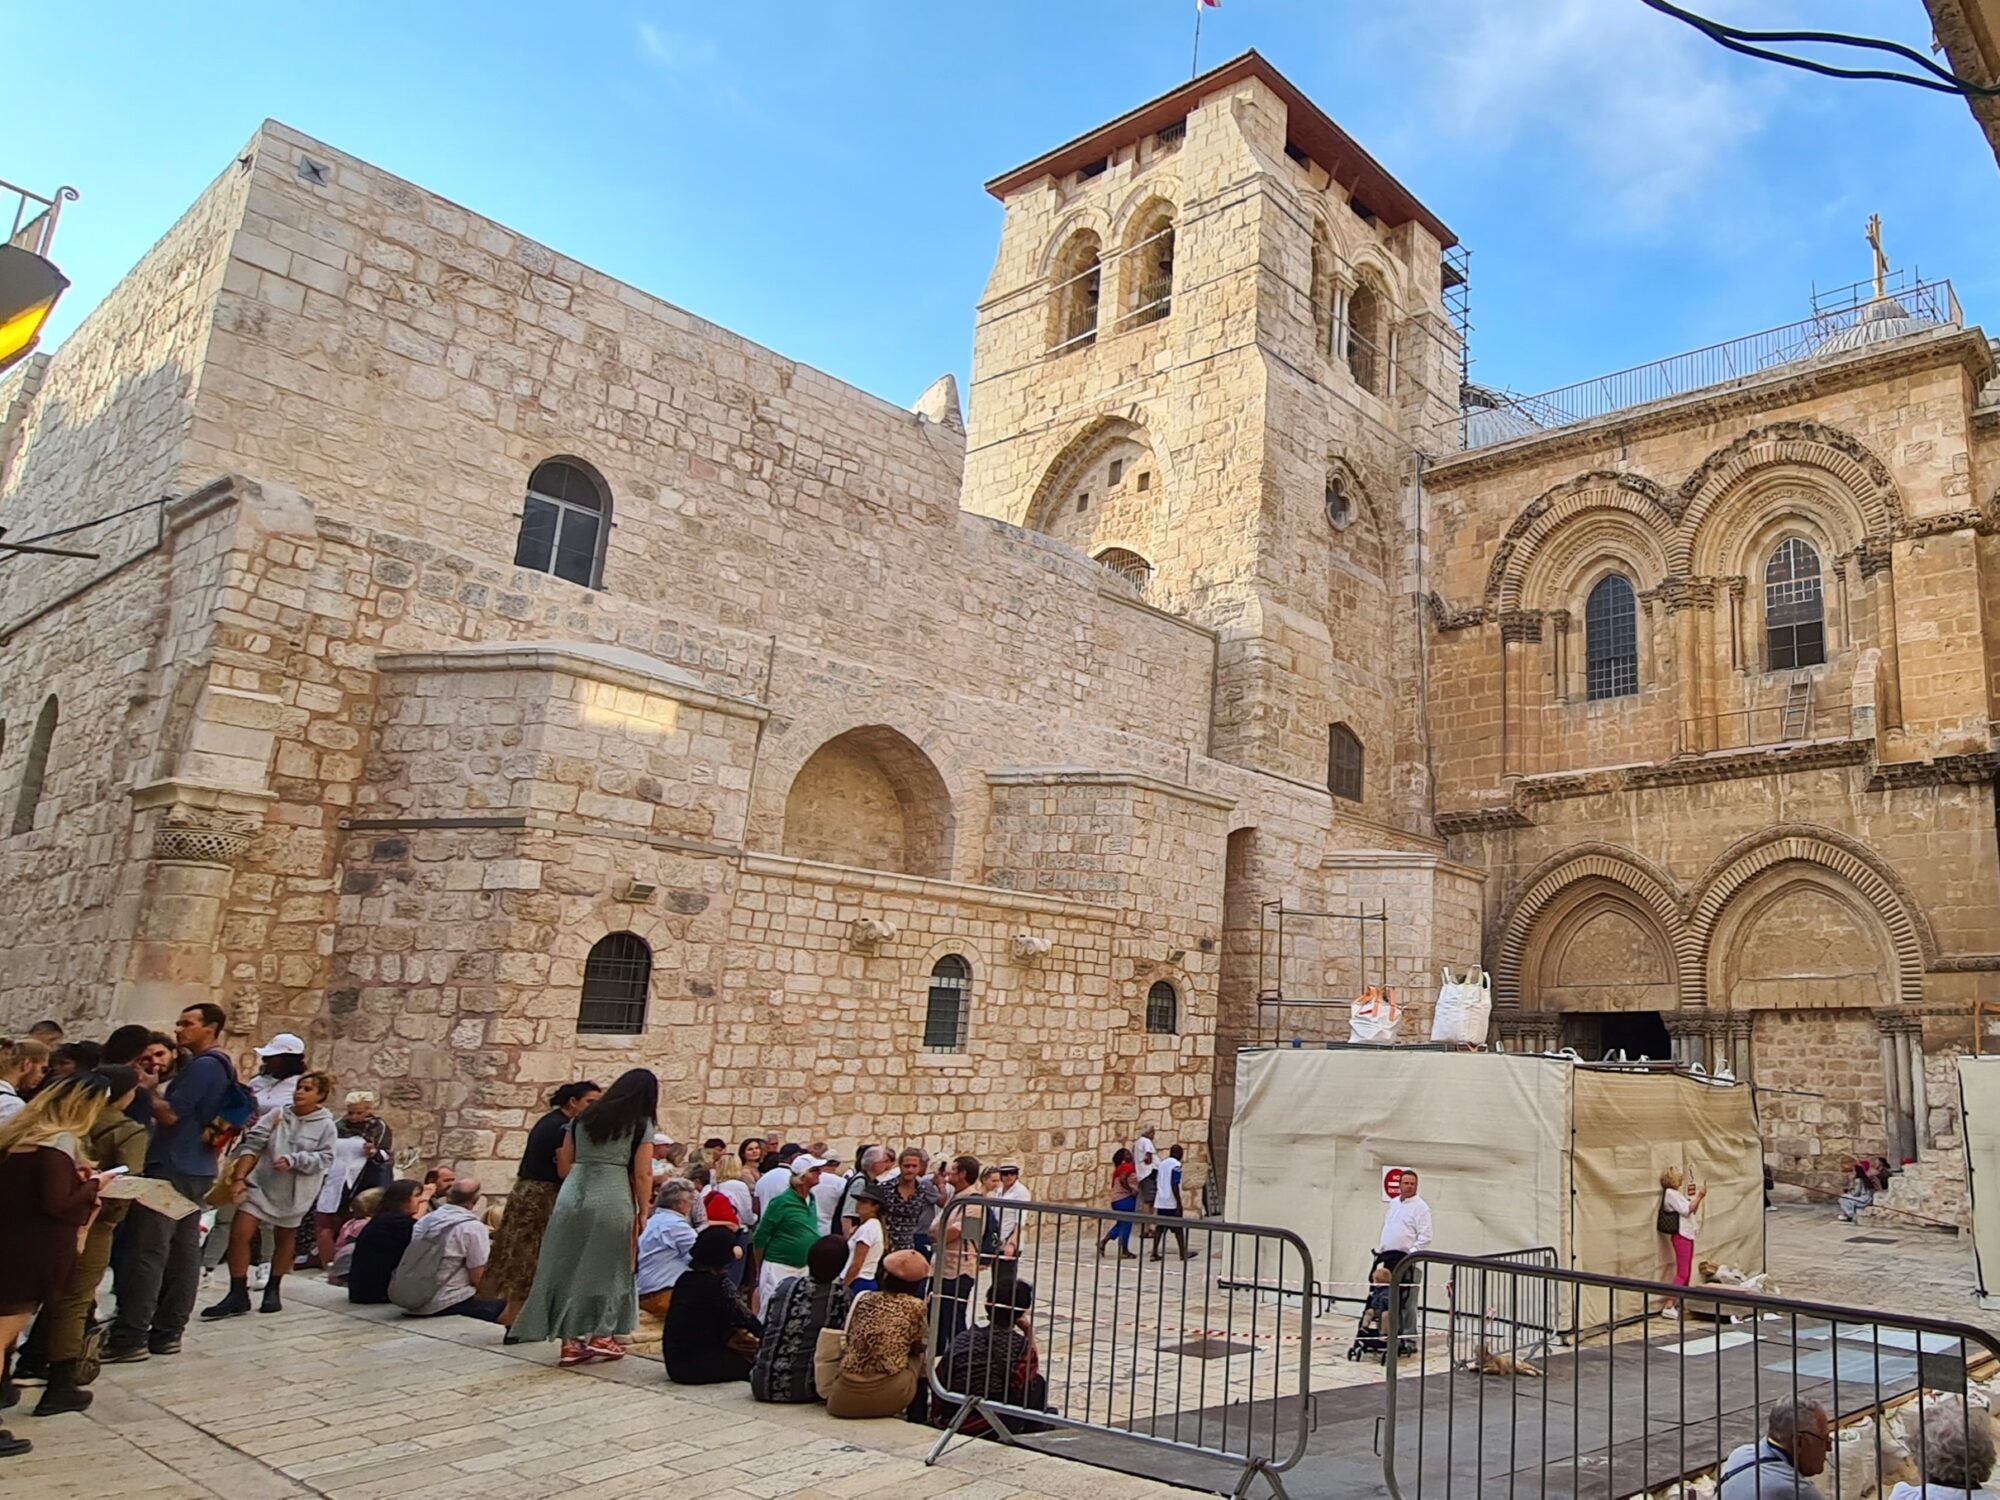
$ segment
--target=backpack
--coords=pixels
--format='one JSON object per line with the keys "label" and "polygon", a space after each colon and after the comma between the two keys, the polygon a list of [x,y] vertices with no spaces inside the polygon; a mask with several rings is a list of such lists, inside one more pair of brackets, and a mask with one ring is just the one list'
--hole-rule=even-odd
{"label": "backpack", "polygon": [[258,1103],[255,1096],[237,1077],[235,1069],[227,1055],[219,1049],[213,1049],[203,1056],[214,1055],[221,1061],[228,1075],[228,1083],[212,1117],[203,1127],[201,1137],[203,1143],[223,1152],[234,1146],[258,1111]]}
{"label": "backpack", "polygon": [[388,1290],[390,1300],[405,1311],[414,1313],[423,1308],[438,1292],[449,1229],[429,1234],[413,1233],[409,1244],[391,1279]]}

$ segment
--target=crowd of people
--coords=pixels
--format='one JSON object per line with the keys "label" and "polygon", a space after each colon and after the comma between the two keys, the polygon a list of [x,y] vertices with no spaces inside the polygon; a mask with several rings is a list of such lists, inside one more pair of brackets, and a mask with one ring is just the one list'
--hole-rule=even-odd
{"label": "crowd of people", "polygon": [[[100,1041],[67,1040],[53,1021],[0,1046],[0,1196],[12,1225],[0,1242],[0,1408],[21,1403],[21,1382],[43,1381],[35,1416],[86,1410],[97,1367],[179,1354],[205,1279],[218,1279],[201,1321],[282,1312],[285,1276],[317,1267],[356,1304],[394,1306],[407,1317],[467,1317],[503,1325],[508,1344],[555,1342],[564,1368],[619,1359],[656,1337],[667,1379],[684,1385],[745,1381],[760,1401],[824,1401],[835,1416],[948,1421],[956,1410],[933,1412],[925,1366],[933,1287],[942,1301],[936,1357],[946,1386],[1039,1409],[1046,1399],[1031,1318],[1036,1289],[1018,1270],[1027,1188],[1019,1165],[866,1144],[845,1161],[823,1141],[787,1143],[773,1133],[685,1148],[659,1127],[659,1080],[645,1068],[556,1087],[532,1129],[503,1204],[488,1204],[482,1184],[440,1163],[420,1178],[398,1175],[393,1131],[368,1090],[340,1091],[298,1036],[282,1032],[237,1060],[223,1044],[225,1012],[208,1002],[184,1009],[171,1034],[125,1025]],[[1192,1259],[1182,1227],[1184,1147],[1157,1148],[1150,1125],[1111,1162],[1103,1201],[1122,1214],[1097,1247],[1134,1259],[1133,1235]],[[97,1299],[108,1269],[114,1310],[100,1322]],[[31,1445],[0,1428],[0,1458]]]}

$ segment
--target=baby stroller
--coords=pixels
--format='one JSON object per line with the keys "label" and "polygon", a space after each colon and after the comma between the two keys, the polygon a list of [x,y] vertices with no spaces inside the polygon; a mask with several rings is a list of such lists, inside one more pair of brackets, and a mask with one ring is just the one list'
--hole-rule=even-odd
{"label": "baby stroller", "polygon": [[[1385,1275],[1386,1267],[1380,1261],[1371,1272],[1371,1288],[1358,1324],[1355,1338],[1347,1353],[1349,1361],[1372,1359],[1379,1363],[1386,1363],[1389,1353],[1389,1342],[1386,1330],[1387,1314],[1392,1288]],[[1414,1338],[1402,1336],[1397,1339],[1397,1358],[1406,1357],[1416,1352],[1417,1344]]]}

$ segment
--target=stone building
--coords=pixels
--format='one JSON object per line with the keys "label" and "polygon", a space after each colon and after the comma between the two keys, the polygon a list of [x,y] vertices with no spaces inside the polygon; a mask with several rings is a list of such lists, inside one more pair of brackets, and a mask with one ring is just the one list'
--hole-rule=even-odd
{"label": "stone building", "polygon": [[192,998],[220,997],[241,1035],[296,1029],[345,1082],[373,1082],[416,1143],[503,1178],[551,1081],[643,1063],[661,1073],[667,1127],[686,1137],[778,1126],[1027,1157],[1052,1196],[1087,1195],[1111,1146],[1147,1117],[1202,1156],[1223,1143],[1238,1045],[1262,1035],[1336,1036],[1362,983],[1397,985],[1421,1031],[1440,963],[1491,962],[1500,1044],[1665,1049],[1760,1081],[1779,1170],[1821,1182],[1862,1148],[1924,1157],[1953,1135],[1941,1073],[2000,945],[1989,709],[1998,692],[1986,341],[1931,307],[1854,315],[1766,374],[1576,421],[1481,391],[1463,411],[1450,229],[1266,62],[1251,53],[987,185],[1005,212],[976,331],[969,411],[947,377],[905,411],[772,353],[281,125],[269,123],[68,342],[0,381],[0,522],[21,538],[79,525],[93,559],[12,559],[0,619],[0,1021],[165,1018]]}

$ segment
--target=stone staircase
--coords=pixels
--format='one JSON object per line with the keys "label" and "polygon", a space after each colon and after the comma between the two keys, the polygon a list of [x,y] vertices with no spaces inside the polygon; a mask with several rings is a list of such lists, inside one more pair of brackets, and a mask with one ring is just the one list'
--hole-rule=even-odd
{"label": "stone staircase", "polygon": [[[1934,1220],[1966,1230],[1970,1227],[1962,1141],[1943,1139],[1929,1148],[1923,1160],[1905,1166],[1900,1173],[1892,1177],[1888,1189],[1877,1194],[1873,1204],[1858,1214],[1861,1224],[1903,1228],[1928,1227],[1922,1220]],[[1922,1216],[1918,1219],[1904,1218],[1904,1213]]]}

